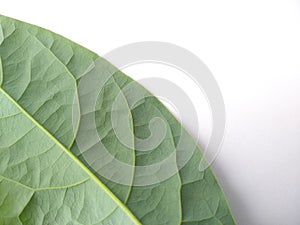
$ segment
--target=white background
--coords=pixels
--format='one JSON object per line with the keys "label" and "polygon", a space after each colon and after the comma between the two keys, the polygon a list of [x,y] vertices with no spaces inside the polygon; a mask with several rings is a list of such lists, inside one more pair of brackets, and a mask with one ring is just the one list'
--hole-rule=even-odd
{"label": "white background", "polygon": [[[225,100],[227,115],[227,130],[221,153],[212,165],[228,198],[234,215],[240,225],[300,225],[300,219],[300,16],[300,0],[251,0],[168,1],[113,1],[94,1],[90,0],[80,1],[32,1],[0,0],[0,13],[44,27],[63,35],[102,55],[117,47],[137,41],[164,41],[179,45],[195,53],[210,69],[218,82]],[[200,144],[205,145],[208,141],[211,129],[208,107],[203,99],[203,94],[198,94],[191,85],[182,86],[191,96],[197,107],[199,116]],[[162,70],[165,74],[175,72],[171,69],[163,68],[156,65],[139,65],[125,70],[134,77],[155,75],[162,76]]]}

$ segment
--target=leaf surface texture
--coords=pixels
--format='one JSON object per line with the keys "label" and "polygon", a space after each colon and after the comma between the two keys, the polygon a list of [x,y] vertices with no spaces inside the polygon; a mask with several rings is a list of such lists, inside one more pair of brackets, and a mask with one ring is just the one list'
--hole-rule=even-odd
{"label": "leaf surface texture", "polygon": [[[44,29],[0,15],[0,224],[6,225],[15,224],[33,225],[52,224],[118,225],[137,224],[156,225],[165,224],[174,225],[178,224],[195,225],[228,225],[235,224],[225,197],[211,169],[199,172],[198,168],[202,155],[201,150],[195,144],[192,138],[170,112],[153,96],[142,87],[120,71],[116,71],[105,83],[96,101],[95,114],[86,113],[75,122],[78,126],[74,133],[74,98],[79,100],[78,111],[81,112],[84,105],[79,96],[78,83],[88,75],[89,67],[99,61],[103,64],[100,71],[115,70],[114,66],[94,53],[58,35]],[[179,144],[180,137],[187,148],[192,148],[192,154],[187,163],[176,173],[158,183],[144,186],[133,185],[136,180],[153,179],[153,176],[143,177],[135,170],[129,171],[130,184],[120,184],[104,176],[101,171],[115,169],[102,155],[104,146],[115,159],[132,166],[145,166],[159,162],[169,156]],[[120,94],[125,103],[118,116],[128,115],[132,132],[127,135],[132,142],[130,146],[124,146],[115,133],[112,124],[112,107],[116,99]],[[138,151],[138,139],[146,139],[149,135],[150,118],[160,117],[166,124],[165,137],[159,145],[148,151]],[[89,135],[89,127],[85,127],[84,120],[90,116],[95,116],[96,130],[101,142],[89,147],[82,152],[75,138],[80,134]],[[132,108],[130,102],[139,94],[138,90],[148,95]],[[170,160],[170,166],[177,169],[179,162],[176,154]],[[126,90],[126,85],[134,84],[133,88]],[[116,170],[116,173],[122,174],[123,170]],[[89,160],[90,155],[93,159]]]}

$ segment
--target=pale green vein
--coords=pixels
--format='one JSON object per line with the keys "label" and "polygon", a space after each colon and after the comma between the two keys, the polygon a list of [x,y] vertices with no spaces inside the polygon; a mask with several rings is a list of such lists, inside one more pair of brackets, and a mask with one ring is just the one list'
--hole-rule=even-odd
{"label": "pale green vein", "polygon": [[110,217],[111,216],[116,212],[117,208],[113,209],[106,217],[107,218],[102,219],[90,225],[96,225],[103,222],[105,219]]}
{"label": "pale green vein", "polygon": [[72,79],[76,82],[76,78],[75,77],[72,73],[62,61],[48,48],[35,36],[33,35],[29,32],[27,33],[33,38],[45,49],[53,56],[51,57],[55,57],[53,58],[57,60],[57,62],[58,62],[62,65],[68,74],[69,75],[70,75]]}
{"label": "pale green vein", "polygon": [[[169,122],[165,121],[167,122],[165,122],[168,127],[168,129],[170,133],[172,138],[171,137],[172,142],[171,142],[175,152],[177,155],[177,149],[174,138],[172,130],[170,126]],[[178,197],[180,201],[179,200],[180,204],[179,203],[180,210],[180,221],[182,221],[183,217],[182,212],[181,195],[181,187],[178,192]],[[178,178],[179,178],[180,185],[182,188],[182,179],[180,175],[179,170],[177,163],[176,161],[176,166],[178,171],[177,174]],[[164,118],[162,113],[160,109],[153,104],[152,104],[154,108],[156,108],[159,112],[161,116],[162,117]],[[156,99],[157,101],[159,100],[157,99]],[[156,98],[155,96],[154,98]]]}
{"label": "pale green vein", "polygon": [[82,162],[75,156],[61,143],[46,129],[33,118],[25,109],[21,106],[4,90],[0,87],[0,91],[13,103],[17,106],[22,113],[27,117],[39,128],[51,139],[76,163],[84,170],[99,187],[103,189],[106,193],[128,216],[134,223],[138,225],[142,225],[140,222],[124,204],[107,188],[105,184],[100,181]]}
{"label": "pale green vein", "polygon": [[17,181],[13,179],[7,177],[0,174],[0,178],[1,178],[7,181],[14,183],[27,189],[33,191],[53,190],[58,189],[64,189],[74,187],[84,183],[91,179],[90,177],[84,179],[75,183],[67,185],[61,186],[52,186],[48,187],[34,188]]}
{"label": "pale green vein", "polygon": [[32,187],[26,185],[15,180],[9,178],[2,175],[0,175],[0,179],[1,178],[4,180],[8,181],[12,183],[14,183],[18,185],[23,187],[24,188],[29,190],[34,191]]}
{"label": "pale green vein", "polygon": [[[68,75],[72,78],[75,83],[75,97],[77,98],[75,102],[79,103],[79,97],[77,83],[76,77],[74,75],[64,63],[48,48],[43,44],[41,40],[40,40],[35,36],[29,32],[27,33],[33,38],[45,49],[51,54],[53,58],[63,66]],[[68,147],[69,148],[71,148],[73,145],[75,141],[76,136],[79,128],[80,120],[80,116],[79,117],[78,115],[79,122],[78,120],[77,126],[74,130],[74,135],[73,140]],[[79,115],[80,115],[80,107],[78,103],[78,110],[77,108]]]}
{"label": "pale green vein", "polygon": [[4,40],[4,36],[3,31],[1,24],[0,25],[0,46]]}
{"label": "pale green vein", "polygon": [[0,88],[2,86],[3,80],[3,72],[2,59],[0,55]]}
{"label": "pale green vein", "polygon": [[[112,75],[112,80],[113,78],[114,82],[120,91],[120,92],[123,96],[126,101],[126,104],[128,108],[130,116],[131,124],[130,124],[132,129],[133,135],[133,149],[134,147],[133,152],[133,168],[134,168],[135,168],[136,159],[135,148],[135,144],[134,127],[133,118],[132,113],[130,108],[126,97],[121,88]],[[129,191],[128,194],[125,199],[125,202],[126,204],[131,194],[132,188],[132,186],[131,186]],[[132,184],[134,181],[135,170],[133,169],[132,173]]]}
{"label": "pale green vein", "polygon": [[12,117],[14,117],[21,114],[21,112],[13,114],[12,114],[5,116],[0,116],[0,119],[6,119]]}
{"label": "pale green vein", "polygon": [[216,220],[217,218],[213,216],[213,217],[206,218],[198,220],[183,220],[182,223],[197,223],[207,221],[215,218]]}

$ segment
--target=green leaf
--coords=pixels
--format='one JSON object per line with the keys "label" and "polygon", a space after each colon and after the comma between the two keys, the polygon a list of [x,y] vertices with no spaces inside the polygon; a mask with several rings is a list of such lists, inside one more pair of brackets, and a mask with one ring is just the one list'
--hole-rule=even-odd
{"label": "green leaf", "polygon": [[[117,69],[107,61],[86,49],[56,34],[38,27],[0,15],[0,224],[35,224],[115,224],[147,224],[151,225],[166,224],[210,225],[215,224],[231,225],[235,224],[224,195],[211,169],[200,172],[198,169],[202,153],[188,133],[166,108],[144,88]],[[89,111],[88,102],[94,92],[80,87],[86,80],[92,79],[96,74],[95,87],[103,85],[95,100],[95,112]],[[164,137],[159,144],[144,150],[153,140],[145,141],[151,134],[151,127],[165,131]],[[191,153],[186,162],[181,167],[184,150]],[[99,140],[94,143],[95,131]],[[167,165],[159,164],[168,158]],[[122,135],[118,137],[115,125]],[[150,122],[152,118],[160,118],[155,122]],[[95,121],[95,127],[91,126],[90,121]],[[131,132],[126,132],[127,125]],[[159,127],[162,122],[165,127]]]}

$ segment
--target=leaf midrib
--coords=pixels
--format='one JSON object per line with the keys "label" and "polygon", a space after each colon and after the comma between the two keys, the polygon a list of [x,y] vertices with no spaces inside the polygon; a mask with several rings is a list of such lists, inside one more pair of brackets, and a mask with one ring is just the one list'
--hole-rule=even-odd
{"label": "leaf midrib", "polygon": [[0,92],[2,92],[19,110],[29,119],[43,132],[56,144],[79,166],[85,171],[96,184],[108,194],[111,198],[128,216],[136,225],[142,225],[141,223],[133,214],[118,198],[118,197],[113,194],[110,189],[89,170],[76,156],[59,141],[46,129],[37,121],[20,105],[1,87],[0,88]]}

